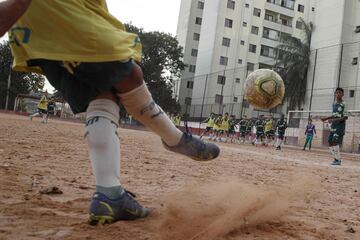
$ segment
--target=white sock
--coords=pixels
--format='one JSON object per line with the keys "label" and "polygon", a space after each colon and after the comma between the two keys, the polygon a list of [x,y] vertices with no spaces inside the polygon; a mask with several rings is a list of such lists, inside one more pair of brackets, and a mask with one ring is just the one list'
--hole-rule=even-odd
{"label": "white sock", "polygon": [[30,116],[30,117],[34,117],[40,115],[40,113],[38,112],[36,112],[31,115]]}
{"label": "white sock", "polygon": [[340,149],[339,145],[335,145],[337,146],[333,146],[334,155],[335,159],[340,160],[341,160],[340,153]]}
{"label": "white sock", "polygon": [[105,99],[98,99],[91,102],[87,110],[87,118],[85,130],[85,135],[89,150],[89,153],[92,167],[96,180],[96,185],[106,188],[120,186],[120,142],[117,133],[117,123],[119,119],[119,106],[113,101]]}
{"label": "white sock", "polygon": [[335,155],[333,146],[330,146],[329,148],[330,152],[333,156],[335,158],[336,158]]}
{"label": "white sock", "polygon": [[129,114],[130,114],[144,125],[160,136],[166,144],[170,146],[174,146],[178,144],[183,134],[172,122],[161,108],[154,102],[150,93],[147,87],[144,82],[142,85],[134,89],[129,92],[118,95],[122,104],[125,108]]}

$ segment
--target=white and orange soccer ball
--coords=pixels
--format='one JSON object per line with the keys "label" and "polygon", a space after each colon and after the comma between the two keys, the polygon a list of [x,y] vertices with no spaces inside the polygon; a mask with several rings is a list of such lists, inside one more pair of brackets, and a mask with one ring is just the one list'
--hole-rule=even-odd
{"label": "white and orange soccer ball", "polygon": [[285,91],[285,86],[283,81],[279,74],[272,70],[268,69],[259,69],[249,74],[245,82],[244,89],[245,98],[251,105],[257,109],[271,109],[282,103],[284,97]]}

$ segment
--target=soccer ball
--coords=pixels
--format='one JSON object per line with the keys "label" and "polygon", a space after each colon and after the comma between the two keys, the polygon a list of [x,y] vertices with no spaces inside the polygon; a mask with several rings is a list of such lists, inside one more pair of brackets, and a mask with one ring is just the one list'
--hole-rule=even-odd
{"label": "soccer ball", "polygon": [[247,78],[245,82],[244,89],[244,96],[247,101],[253,106],[257,109],[270,109],[275,107],[281,103],[283,99],[285,92],[285,88],[284,83],[282,79],[275,71],[268,69],[258,69],[250,74]]}

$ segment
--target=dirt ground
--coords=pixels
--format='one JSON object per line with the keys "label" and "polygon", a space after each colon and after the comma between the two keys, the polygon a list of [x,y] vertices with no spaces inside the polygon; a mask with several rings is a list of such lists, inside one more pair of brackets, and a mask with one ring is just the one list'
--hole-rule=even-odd
{"label": "dirt ground", "polygon": [[[0,239],[121,239],[144,240],[198,240],[281,239],[360,239],[360,156],[347,154],[343,158],[343,166],[339,167],[328,166],[332,160],[328,152],[320,150],[305,152],[292,148],[285,148],[279,152],[271,148],[255,147],[248,145],[220,144],[221,154],[219,158],[210,162],[197,162],[182,156],[164,150],[158,137],[151,132],[120,129],[121,149],[121,182],[123,186],[136,194],[139,201],[153,211],[148,219],[129,222],[118,222],[111,225],[99,226],[91,226],[87,224],[87,213],[90,197],[94,190],[94,179],[83,138],[83,124],[50,120],[49,124],[42,124],[38,118],[31,122],[25,117],[0,113]],[[63,194],[45,194],[46,189],[57,187]]]}

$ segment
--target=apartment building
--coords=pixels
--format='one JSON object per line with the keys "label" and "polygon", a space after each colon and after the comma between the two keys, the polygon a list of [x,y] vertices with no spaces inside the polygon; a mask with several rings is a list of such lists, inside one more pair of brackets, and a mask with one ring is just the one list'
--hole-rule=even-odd
{"label": "apartment building", "polygon": [[188,113],[192,117],[206,116],[211,112],[222,113],[227,112],[240,116],[241,113],[249,115],[257,113],[243,101],[243,85],[247,75],[252,71],[259,68],[270,68],[275,63],[277,55],[276,47],[279,43],[280,37],[287,34],[301,38],[303,27],[298,19],[303,18],[306,22],[313,21],[316,11],[315,0],[182,0],[178,22],[177,37],[179,42],[184,48],[184,61],[187,65],[180,80],[176,86],[176,94],[182,107],[182,111]]}

